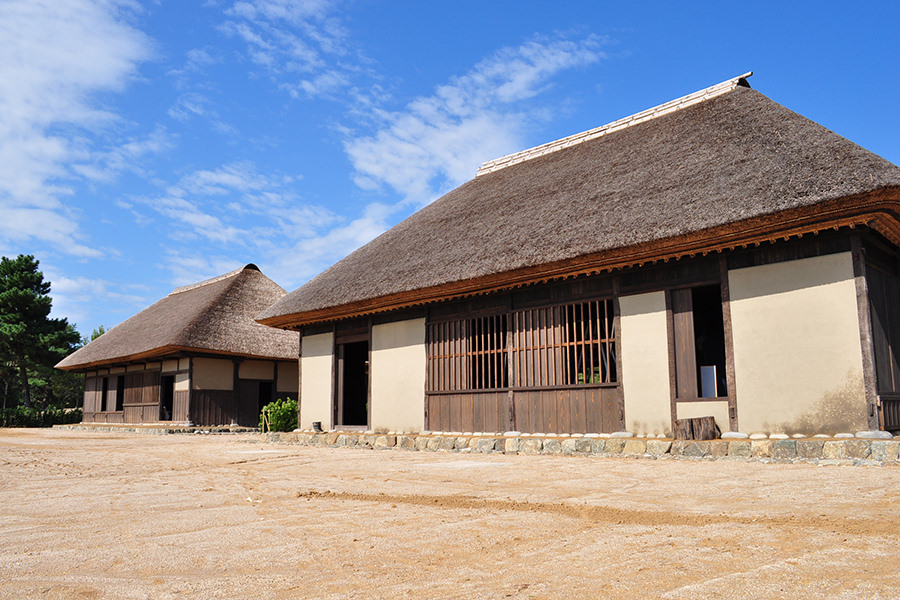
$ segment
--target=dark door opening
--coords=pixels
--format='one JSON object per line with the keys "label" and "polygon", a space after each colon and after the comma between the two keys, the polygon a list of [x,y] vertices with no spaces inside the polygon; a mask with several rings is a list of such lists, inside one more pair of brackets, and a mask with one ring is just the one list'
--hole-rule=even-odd
{"label": "dark door opening", "polygon": [[171,421],[172,417],[174,397],[175,376],[161,376],[160,407],[159,419],[162,421]]}
{"label": "dark door opening", "polygon": [[259,381],[259,385],[257,409],[257,414],[256,412],[257,420],[262,411],[263,407],[270,403],[274,400],[273,395],[273,382],[269,381]]}
{"label": "dark door opening", "polygon": [[368,340],[337,345],[338,366],[337,380],[336,424],[342,426],[368,426],[369,414],[368,397],[369,345]]}

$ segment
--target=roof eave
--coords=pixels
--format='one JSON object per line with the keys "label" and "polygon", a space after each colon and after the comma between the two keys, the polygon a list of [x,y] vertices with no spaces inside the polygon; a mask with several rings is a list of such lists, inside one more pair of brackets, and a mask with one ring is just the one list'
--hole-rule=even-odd
{"label": "roof eave", "polygon": [[225,357],[241,357],[250,360],[266,360],[285,361],[296,360],[295,356],[285,356],[281,355],[275,356],[250,354],[237,352],[232,352],[196,347],[171,345],[143,352],[85,363],[63,366],[61,361],[55,368],[66,371],[83,371],[117,365],[144,362],[156,359],[162,359],[173,354],[183,353],[188,354],[194,354],[213,355]]}
{"label": "roof eave", "polygon": [[258,319],[260,323],[273,327],[296,330],[312,324],[341,320],[414,307],[429,303],[495,292],[547,281],[604,272],[740,248],[845,227],[868,226],[900,246],[900,186],[891,186],[870,192],[817,203],[812,205],[753,218],[683,235],[559,261],[447,284],[392,294],[337,306]]}

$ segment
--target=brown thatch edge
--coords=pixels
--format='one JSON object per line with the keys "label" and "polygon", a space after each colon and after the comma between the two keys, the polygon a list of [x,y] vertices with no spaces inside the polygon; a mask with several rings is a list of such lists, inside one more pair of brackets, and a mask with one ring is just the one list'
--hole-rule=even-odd
{"label": "brown thatch edge", "polygon": [[246,353],[241,353],[172,345],[153,349],[145,352],[103,360],[71,366],[55,367],[67,371],[83,371],[117,365],[130,364],[149,361],[155,359],[162,359],[175,353],[187,353],[196,355],[230,357],[240,357],[246,360],[263,360],[286,361],[285,357],[273,356],[256,356],[248,357]]}
{"label": "brown thatch edge", "polygon": [[261,324],[286,329],[297,329],[309,324],[340,320],[413,307],[427,303],[495,292],[533,284],[614,270],[747,247],[764,243],[845,227],[867,226],[880,233],[893,243],[900,245],[900,187],[892,186],[871,192],[827,201],[732,223],[718,227],[637,245],[458,282],[388,295],[324,309],[282,315],[258,320]]}

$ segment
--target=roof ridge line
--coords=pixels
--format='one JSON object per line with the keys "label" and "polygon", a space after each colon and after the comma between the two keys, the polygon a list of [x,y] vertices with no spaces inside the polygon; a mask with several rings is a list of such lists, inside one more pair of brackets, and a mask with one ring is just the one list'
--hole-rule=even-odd
{"label": "roof ridge line", "polygon": [[224,274],[202,281],[175,288],[168,296],[174,295],[202,287],[208,285],[219,282],[237,275],[247,269],[250,268],[254,270],[259,270],[252,263]]}
{"label": "roof ridge line", "polygon": [[483,163],[476,173],[476,177],[500,170],[506,167],[561,150],[658,117],[731,91],[740,85],[749,86],[745,80],[754,73],[751,71],[744,74],[629,116],[598,127],[492,160]]}

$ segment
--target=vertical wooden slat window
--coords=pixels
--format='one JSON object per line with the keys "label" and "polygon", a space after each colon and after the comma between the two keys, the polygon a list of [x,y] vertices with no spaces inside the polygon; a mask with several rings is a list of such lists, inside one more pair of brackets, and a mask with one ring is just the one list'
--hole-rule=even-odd
{"label": "vertical wooden slat window", "polygon": [[512,316],[516,346],[510,349],[517,367],[514,387],[535,388],[590,384],[608,384],[616,382],[616,354],[613,321],[614,316],[612,300],[596,300],[581,303],[515,311]]}
{"label": "vertical wooden slat window", "polygon": [[502,314],[476,318],[428,324],[428,392],[501,389],[508,387],[507,316]]}

